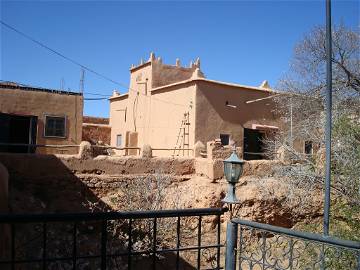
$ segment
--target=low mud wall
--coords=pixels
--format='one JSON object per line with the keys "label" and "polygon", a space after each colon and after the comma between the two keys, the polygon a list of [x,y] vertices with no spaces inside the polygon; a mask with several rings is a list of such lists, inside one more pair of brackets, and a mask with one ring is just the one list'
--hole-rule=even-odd
{"label": "low mud wall", "polygon": [[[213,181],[221,179],[224,177],[224,171],[223,160],[221,159],[195,158],[195,168],[196,174],[201,176],[205,176]],[[272,176],[277,165],[281,164],[281,161],[271,160],[255,160],[251,161],[245,161],[243,169],[243,173],[242,176],[258,176],[256,177]]]}
{"label": "low mud wall", "polygon": [[194,160],[183,158],[152,158],[130,157],[119,157],[99,156],[93,159],[82,159],[76,156],[63,156],[28,154],[0,154],[0,161],[7,169],[9,173],[10,203],[11,212],[17,213],[54,212],[76,212],[93,211],[90,206],[95,203],[99,209],[108,209],[107,205],[98,200],[101,196],[114,189],[126,181],[139,179],[154,174],[168,175],[170,180],[184,179],[195,173]]}
{"label": "low mud wall", "polygon": [[21,154],[0,154],[0,161],[8,170],[10,174],[28,178],[41,178],[54,176],[58,177],[80,173],[116,175],[131,174],[136,174],[157,173],[179,175],[189,175],[195,173],[194,160],[187,158],[161,158],[121,157],[99,156],[93,159],[82,159],[75,156],[65,156],[61,157],[53,155]]}

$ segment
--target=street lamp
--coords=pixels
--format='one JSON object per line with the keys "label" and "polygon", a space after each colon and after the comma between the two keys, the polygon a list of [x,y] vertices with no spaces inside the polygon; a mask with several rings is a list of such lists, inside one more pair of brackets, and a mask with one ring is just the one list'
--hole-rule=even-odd
{"label": "street lamp", "polygon": [[237,203],[240,201],[236,198],[235,189],[235,184],[238,183],[240,176],[242,175],[243,169],[244,160],[238,158],[237,154],[236,153],[236,149],[234,146],[233,152],[228,159],[224,160],[224,173],[225,177],[228,182],[228,190],[226,195],[222,202],[231,204]]}

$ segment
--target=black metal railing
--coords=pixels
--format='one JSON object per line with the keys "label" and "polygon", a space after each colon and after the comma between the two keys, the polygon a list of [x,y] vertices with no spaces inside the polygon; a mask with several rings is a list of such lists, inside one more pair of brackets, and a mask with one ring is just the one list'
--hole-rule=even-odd
{"label": "black metal railing", "polygon": [[[0,234],[0,240],[3,239],[4,252],[0,253],[0,269],[222,269],[220,256],[223,246],[220,239],[220,229],[221,217],[227,209],[215,208],[207,208],[205,209],[162,210],[154,211],[114,212],[63,214],[4,215],[0,215],[0,227],[4,228]],[[212,237],[203,239],[206,234],[206,230],[211,231]],[[211,230],[205,227],[209,224],[215,224]],[[217,234],[214,239],[214,229]]]}
{"label": "black metal railing", "polygon": [[240,269],[267,270],[274,269],[278,270],[313,269],[352,270],[360,270],[360,242],[343,240],[318,234],[308,233],[265,224],[238,219],[234,219],[228,224],[226,255],[226,269],[231,270]]}

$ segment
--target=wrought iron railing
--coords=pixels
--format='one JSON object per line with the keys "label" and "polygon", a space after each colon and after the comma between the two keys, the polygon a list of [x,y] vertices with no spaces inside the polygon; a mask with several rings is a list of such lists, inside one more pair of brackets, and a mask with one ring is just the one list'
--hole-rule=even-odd
{"label": "wrought iron railing", "polygon": [[265,224],[237,219],[233,219],[229,224],[227,233],[226,264],[226,269],[267,270],[275,269],[278,270],[312,269],[343,270],[360,270],[360,242],[343,240],[318,234],[302,232]]}
{"label": "wrought iron railing", "polygon": [[[0,215],[0,237],[3,241],[4,252],[0,253],[0,269],[143,269],[222,269],[220,258],[222,245],[220,238],[220,218],[226,210],[218,208],[167,210],[151,211],[119,212],[93,213],[59,214],[9,215]],[[205,222],[217,225],[211,231],[212,236],[216,232],[215,237],[203,239],[205,232]],[[191,263],[183,258],[189,256]]]}

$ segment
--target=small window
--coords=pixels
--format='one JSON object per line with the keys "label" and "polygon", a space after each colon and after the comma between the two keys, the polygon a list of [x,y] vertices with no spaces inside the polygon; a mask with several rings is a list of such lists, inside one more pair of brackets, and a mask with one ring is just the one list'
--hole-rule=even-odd
{"label": "small window", "polygon": [[229,145],[230,135],[228,134],[220,134],[220,138],[222,146],[223,145]]}
{"label": "small window", "polygon": [[122,145],[122,135],[117,135],[116,145],[117,147],[121,147]]}
{"label": "small window", "polygon": [[65,123],[66,119],[63,115],[63,117],[57,116],[45,116],[45,137],[59,137],[64,138],[66,137],[66,133],[65,130],[66,128]]}
{"label": "small window", "polygon": [[313,154],[313,145],[312,141],[305,141],[305,145],[304,150],[305,154]]}

